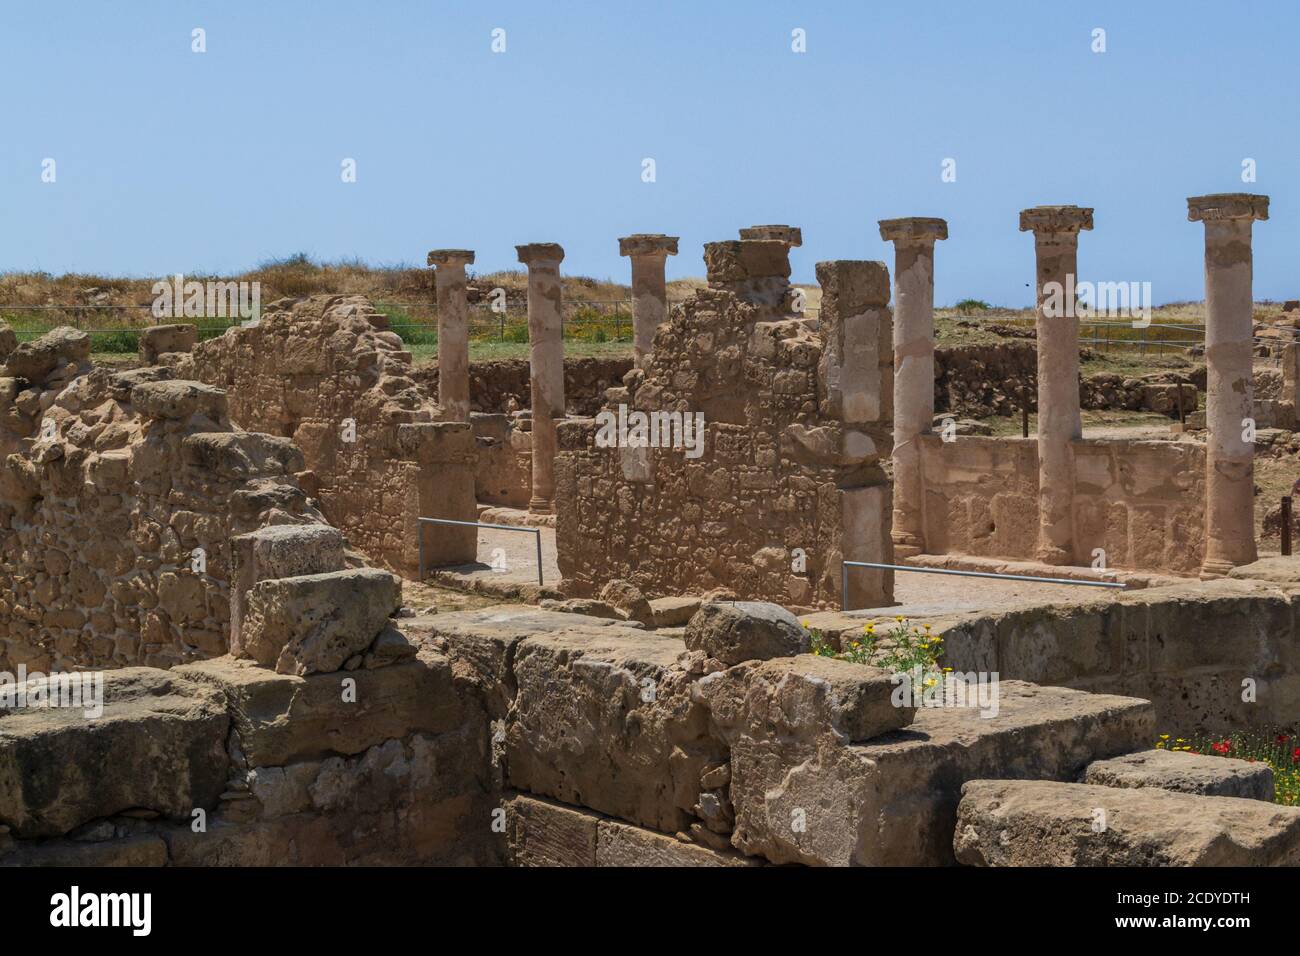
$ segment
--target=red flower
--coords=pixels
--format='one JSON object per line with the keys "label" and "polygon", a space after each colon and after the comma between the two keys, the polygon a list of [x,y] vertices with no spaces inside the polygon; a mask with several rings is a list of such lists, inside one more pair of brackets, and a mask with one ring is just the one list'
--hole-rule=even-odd
{"label": "red flower", "polygon": [[1293,751],[1292,758],[1293,762],[1300,762],[1300,747],[1298,747]]}
{"label": "red flower", "polygon": [[1284,734],[1276,736],[1276,742],[1280,744],[1284,744],[1289,741],[1289,736]]}
{"label": "red flower", "polygon": [[1211,747],[1217,754],[1227,754],[1231,748],[1231,740],[1225,740],[1221,742],[1212,744]]}

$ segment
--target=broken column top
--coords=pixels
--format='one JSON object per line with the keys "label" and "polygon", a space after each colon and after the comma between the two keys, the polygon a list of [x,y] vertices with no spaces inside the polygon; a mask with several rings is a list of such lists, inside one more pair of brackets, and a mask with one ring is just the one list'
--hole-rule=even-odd
{"label": "broken column top", "polygon": [[637,256],[655,254],[674,255],[678,254],[678,245],[679,237],[662,234],[633,234],[619,239],[619,250],[621,256]]}
{"label": "broken column top", "polygon": [[475,262],[475,254],[473,250],[463,249],[439,249],[428,252],[427,263],[430,266],[438,265],[471,264]]}
{"label": "broken column top", "polygon": [[557,243],[531,243],[516,246],[518,260],[522,263],[530,265],[543,262],[561,262],[564,257],[564,251],[561,245]]}
{"label": "broken column top", "polygon": [[757,225],[739,230],[739,235],[741,240],[773,240],[780,241],[792,247],[798,247],[802,245],[801,228],[782,224],[771,224],[769,225]]}
{"label": "broken column top", "polygon": [[947,223],[943,218],[919,217],[901,218],[882,220],[878,222],[882,240],[891,241],[925,241],[946,240],[948,236]]}
{"label": "broken column top", "polygon": [[816,276],[823,293],[822,302],[822,315],[833,313],[838,316],[851,316],[858,315],[870,308],[889,304],[891,289],[888,267],[882,262],[857,260],[834,260],[815,263]]}
{"label": "broken column top", "polygon": [[769,277],[786,278],[790,275],[788,246],[785,242],[776,240],[731,240],[704,244],[704,253],[707,278],[710,283],[733,283]]}
{"label": "broken column top", "polygon": [[1237,219],[1268,220],[1269,197],[1265,195],[1244,193],[1226,193],[1188,197],[1188,220],[1193,222]]}
{"label": "broken column top", "polygon": [[1093,226],[1093,208],[1070,205],[1049,205],[1029,208],[1021,211],[1019,230],[1049,233],[1077,233],[1081,230],[1091,230]]}

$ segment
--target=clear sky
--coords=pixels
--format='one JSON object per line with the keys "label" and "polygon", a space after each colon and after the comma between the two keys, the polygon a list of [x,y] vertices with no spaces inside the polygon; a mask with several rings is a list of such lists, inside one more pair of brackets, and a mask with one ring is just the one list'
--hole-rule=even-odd
{"label": "clear sky", "polygon": [[[1081,279],[1151,282],[1156,303],[1203,296],[1201,225],[1186,222],[1187,195],[1251,190],[1271,195],[1273,220],[1255,225],[1255,297],[1299,298],[1300,4],[1295,0],[1143,2],[746,0],[455,3],[407,0],[82,0],[0,1],[0,270],[77,271],[140,276],[238,270],[301,250],[319,258],[421,263],[429,247],[473,247],[479,271],[516,267],[515,243],[558,240],[567,249],[564,271],[628,280],[615,239],[630,232],[667,232],[683,239],[669,276],[702,275],[702,244],[758,222],[800,225],[806,244],[791,256],[796,280],[810,282],[818,259],[893,259],[875,224],[881,218],[926,214],[948,219],[951,238],[937,251],[936,298],[943,305],[967,296],[1012,306],[1032,305],[1033,239],[1018,232],[1018,210],[1047,202],[1094,206],[1096,229],[1081,240]],[[207,53],[191,52],[193,29],[205,29]],[[1241,182],[1245,158],[1256,160],[1256,183]],[[941,182],[942,162],[956,160],[956,182]],[[806,53],[792,52],[794,29],[806,30]],[[345,158],[356,161],[356,183],[341,181]],[[506,52],[491,52],[495,28],[505,29]],[[1105,29],[1106,52],[1093,53],[1093,29]],[[56,182],[41,182],[45,159],[55,159]],[[655,182],[641,180],[646,157],[655,160]]]}

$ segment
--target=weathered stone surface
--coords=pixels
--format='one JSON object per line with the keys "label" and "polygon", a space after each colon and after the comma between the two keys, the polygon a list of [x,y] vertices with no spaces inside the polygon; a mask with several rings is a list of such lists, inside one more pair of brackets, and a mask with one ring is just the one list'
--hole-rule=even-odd
{"label": "weathered stone surface", "polygon": [[509,858],[512,865],[522,867],[592,867],[596,866],[597,816],[552,801],[520,796],[506,803]]}
{"label": "weathered stone surface", "polygon": [[380,312],[363,296],[318,295],[269,303],[256,325],[242,326],[193,347],[191,375],[229,392],[231,418],[244,428],[293,439],[303,459],[295,471],[311,472],[310,489],[326,519],[345,533],[350,544],[378,563],[412,577],[417,573],[421,538],[431,566],[472,562],[477,539],[473,528],[420,525],[419,516],[475,521],[474,496],[475,444],[468,425],[438,421],[441,410],[417,383],[411,358]]}
{"label": "weathered stone surface", "polygon": [[699,795],[701,771],[706,764],[717,761],[719,746],[707,736],[707,713],[688,696],[690,678],[677,664],[685,649],[681,641],[617,626],[571,627],[566,633],[529,636],[515,647],[513,670],[518,689],[506,734],[506,761],[510,786],[585,807],[671,833],[688,828]]}
{"label": "weathered stone surface", "polygon": [[88,720],[82,708],[21,709],[0,714],[0,820],[21,837],[59,836],[86,822],[137,807],[149,808],[171,818],[188,820],[194,807],[212,807],[225,786],[227,761],[224,747],[229,723],[220,694],[172,673],[146,668],[125,668],[105,675],[103,715]]}
{"label": "weathered stone surface", "polygon": [[41,383],[54,371],[62,365],[89,362],[91,341],[87,332],[64,326],[52,330],[34,340],[18,344],[11,350],[5,362],[5,375],[25,379],[33,383]]}
{"label": "weathered stone surface", "polygon": [[269,526],[247,534],[234,537],[231,542],[231,654],[238,657],[243,654],[241,631],[248,591],[262,580],[336,571],[345,568],[345,552],[343,536],[337,529],[321,524],[287,524]]}
{"label": "weathered stone surface", "polygon": [[149,417],[176,420],[186,419],[200,413],[217,423],[227,420],[227,398],[224,390],[197,382],[176,380],[163,380],[135,385],[131,392],[131,403],[143,414]]}
{"label": "weathered stone surface", "polygon": [[506,803],[511,864],[516,866],[533,867],[715,867],[760,865],[761,861],[730,852],[719,852],[660,833],[552,801],[518,794]]}
{"label": "weathered stone surface", "polygon": [[18,342],[16,334],[13,329],[6,324],[0,322],[0,361],[5,361],[13,351],[17,348]]}
{"label": "weathered stone surface", "polygon": [[1192,795],[1153,788],[1116,788],[1033,780],[971,780],[963,788],[953,846],[958,861],[972,866],[1247,866],[1300,864],[1300,808],[1284,807],[1253,800]]}
{"label": "weathered stone surface", "polygon": [[916,707],[894,705],[895,683],[886,671],[827,657],[803,654],[793,657],[750,662],[701,678],[696,694],[707,703],[713,719],[729,734],[772,735],[784,739],[811,739],[828,732],[843,743],[861,742],[907,726],[914,718]]}
{"label": "weathered stone surface", "polygon": [[[431,650],[424,650],[417,660],[371,670],[301,676],[277,674],[246,660],[224,657],[179,667],[173,671],[187,679],[212,686],[224,693],[243,758],[250,767],[280,766],[335,754],[354,755],[389,739],[403,737],[411,733],[439,734],[449,732],[467,720],[460,697],[455,689],[450,661]],[[355,681],[355,700],[345,700],[343,680]]]}
{"label": "weathered stone surface", "polygon": [[805,653],[809,648],[810,636],[791,613],[778,605],[761,602],[719,603],[706,603],[688,622],[685,637],[686,647],[731,665],[750,660],[792,656]]}
{"label": "weathered stone surface", "polygon": [[347,659],[368,647],[400,605],[400,583],[391,573],[376,569],[357,569],[261,581],[247,592],[246,612],[241,626],[242,651],[266,667],[274,667],[277,672],[301,675],[339,670]]}
{"label": "weathered stone surface", "polygon": [[[438,647],[462,668],[480,689],[490,715],[496,720],[506,716],[517,690],[513,667],[517,645],[528,636],[536,634],[564,634],[575,627],[575,620],[572,614],[517,605],[499,605],[481,609],[402,619],[402,627],[408,637],[418,643]],[[621,623],[615,619],[592,616],[580,622],[584,628],[607,626],[620,627]]]}
{"label": "weathered stone surface", "polygon": [[146,364],[152,364],[158,361],[159,356],[165,353],[189,353],[197,342],[197,327],[189,324],[170,324],[164,325],[152,326],[141,331],[139,335],[138,346],[140,360]]}
{"label": "weathered stone surface", "polygon": [[1082,783],[1102,786],[1136,788],[1152,787],[1172,791],[1204,795],[1255,799],[1272,802],[1274,795],[1273,771],[1267,764],[1223,757],[1153,749],[1095,762],[1088,765]]}
{"label": "weathered stone surface", "polygon": [[1098,695],[1003,680],[999,685],[997,715],[985,719],[977,708],[918,708],[910,725],[860,744],[846,745],[831,732],[793,737],[736,722],[730,726],[730,796],[736,812],[732,846],[777,863],[797,862],[827,865],[926,865],[950,863],[960,784],[966,780],[994,776],[1074,780],[1092,760],[1129,752],[1146,744],[1154,734],[1153,713],[1147,701]]}
{"label": "weathered stone surface", "polygon": [[647,625],[653,624],[653,612],[649,602],[639,589],[629,582],[621,579],[615,579],[608,582],[601,590],[600,599],[608,603],[618,610],[624,618],[637,621]]}
{"label": "weathered stone surface", "polygon": [[1300,554],[1291,556],[1275,556],[1263,558],[1249,564],[1239,566],[1230,570],[1227,576],[1234,579],[1261,580],[1281,584],[1300,585]]}
{"label": "weathered stone surface", "polygon": [[97,842],[86,842],[63,839],[17,843],[7,848],[0,847],[0,867],[151,867],[164,865],[168,862],[167,845],[161,837],[150,833]]}
{"label": "weathered stone surface", "polygon": [[657,628],[666,627],[679,627],[687,624],[692,616],[698,611],[701,605],[701,599],[692,597],[663,597],[649,601],[653,617],[653,626]]}

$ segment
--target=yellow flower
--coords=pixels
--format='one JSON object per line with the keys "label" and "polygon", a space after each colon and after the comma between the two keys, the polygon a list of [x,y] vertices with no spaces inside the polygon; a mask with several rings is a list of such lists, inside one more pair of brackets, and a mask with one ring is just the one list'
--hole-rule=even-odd
{"label": "yellow flower", "polygon": [[925,681],[925,687],[932,687],[936,685],[937,681],[933,678],[930,678]]}
{"label": "yellow flower", "polygon": [[906,619],[900,615],[898,615],[894,618],[896,622],[902,622]]}
{"label": "yellow flower", "polygon": [[810,625],[809,620],[805,619],[802,623],[802,627],[808,628]]}
{"label": "yellow flower", "polygon": [[1170,735],[1166,734],[1161,734],[1163,735],[1159,735],[1161,740],[1167,741],[1170,737]]}
{"label": "yellow flower", "polygon": [[1166,746],[1164,741],[1158,741],[1156,744],[1156,749],[1162,749]]}

